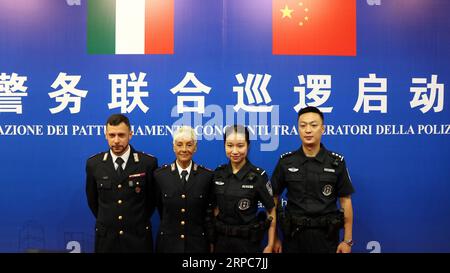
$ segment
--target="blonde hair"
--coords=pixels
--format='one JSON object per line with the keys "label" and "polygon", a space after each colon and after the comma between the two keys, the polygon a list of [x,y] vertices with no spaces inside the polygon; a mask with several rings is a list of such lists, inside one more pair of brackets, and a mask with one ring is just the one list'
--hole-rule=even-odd
{"label": "blonde hair", "polygon": [[191,138],[194,142],[195,146],[197,144],[197,140],[196,136],[195,131],[192,127],[188,126],[181,126],[173,135],[173,144],[175,144],[176,140],[182,137],[184,137]]}

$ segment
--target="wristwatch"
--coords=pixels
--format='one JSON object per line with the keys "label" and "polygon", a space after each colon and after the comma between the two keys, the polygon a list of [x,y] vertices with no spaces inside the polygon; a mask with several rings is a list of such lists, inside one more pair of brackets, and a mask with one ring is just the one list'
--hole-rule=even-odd
{"label": "wristwatch", "polygon": [[344,240],[343,242],[347,244],[348,246],[352,247],[354,243],[352,239],[348,239],[350,240]]}

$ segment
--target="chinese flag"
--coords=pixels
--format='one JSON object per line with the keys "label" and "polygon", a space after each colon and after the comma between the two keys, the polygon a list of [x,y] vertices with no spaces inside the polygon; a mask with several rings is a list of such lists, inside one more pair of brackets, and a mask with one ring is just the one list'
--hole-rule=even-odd
{"label": "chinese flag", "polygon": [[273,28],[273,54],[282,55],[327,55],[350,56],[356,56],[356,0],[273,0],[272,16]]}

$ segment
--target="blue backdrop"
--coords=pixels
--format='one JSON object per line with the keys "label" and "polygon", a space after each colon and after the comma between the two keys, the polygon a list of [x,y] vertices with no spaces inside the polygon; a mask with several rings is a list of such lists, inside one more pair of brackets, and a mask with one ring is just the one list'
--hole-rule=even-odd
{"label": "blue backdrop", "polygon": [[[331,75],[330,97],[321,107],[333,107],[331,113],[325,113],[326,123],[331,125],[322,140],[328,148],[345,156],[356,192],[353,198],[355,252],[450,252],[450,189],[449,154],[450,114],[448,100],[444,95],[449,83],[450,39],[449,0],[397,0],[383,1],[357,0],[357,56],[272,55],[272,0],[174,0],[174,55],[88,55],[87,50],[87,1],[23,0],[0,0],[0,142],[2,148],[0,194],[0,252],[21,252],[31,248],[92,252],[94,219],[88,208],[85,196],[85,161],[91,155],[108,149],[101,127],[110,114],[120,112],[120,108],[109,108],[114,90],[109,76],[115,74],[146,73],[147,86],[140,89],[149,95],[141,98],[148,111],[143,111],[139,106],[127,114],[135,128],[134,147],[156,156],[161,164],[174,160],[169,127],[183,122],[195,126],[203,134],[194,160],[212,169],[226,161],[220,136],[209,129],[240,120],[250,125],[268,125],[268,131],[257,132],[252,143],[250,159],[271,174],[280,154],[299,148],[300,141],[296,131],[296,112],[293,107],[299,102],[299,93],[294,91],[295,86],[302,86],[297,77],[303,75]],[[239,98],[233,88],[244,87],[235,76],[241,73],[245,80],[250,73],[271,76],[266,89],[272,100],[252,104],[273,106],[271,113],[233,112]],[[205,99],[205,113],[176,113],[177,100],[182,94],[169,91],[181,82],[189,72],[210,89],[209,94],[183,94],[200,96]],[[48,94],[63,87],[52,85],[60,73],[82,76],[75,88],[88,92],[81,101],[79,113],[71,113],[68,108],[53,114],[49,110],[61,104]],[[363,89],[359,83],[370,74],[387,81],[384,90],[368,94],[369,105],[381,105],[373,95],[386,97],[385,113],[381,110],[353,110]],[[28,94],[20,97],[21,111],[6,112],[12,94]],[[8,82],[20,88],[20,77],[27,77],[23,84],[25,91],[8,89]],[[156,229],[158,225],[156,212],[152,220]],[[416,107],[409,105],[413,100],[423,104]],[[252,105],[247,96],[243,104]],[[431,108],[423,112],[426,102]],[[423,87],[417,93],[413,87]],[[187,86],[196,87],[191,81]]]}

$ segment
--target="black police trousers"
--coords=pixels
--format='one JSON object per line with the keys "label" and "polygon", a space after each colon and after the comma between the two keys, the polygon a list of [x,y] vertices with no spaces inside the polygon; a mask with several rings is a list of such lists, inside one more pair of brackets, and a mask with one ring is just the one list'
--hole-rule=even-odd
{"label": "black police trousers", "polygon": [[246,238],[230,236],[226,236],[219,233],[218,235],[214,250],[215,253],[261,253],[260,242],[253,242]]}
{"label": "black police trousers", "polygon": [[330,239],[327,229],[321,228],[304,228],[299,231],[295,232],[292,238],[290,237],[285,237],[283,241],[283,252],[286,253],[336,253],[337,248],[339,241],[339,231],[335,232]]}

